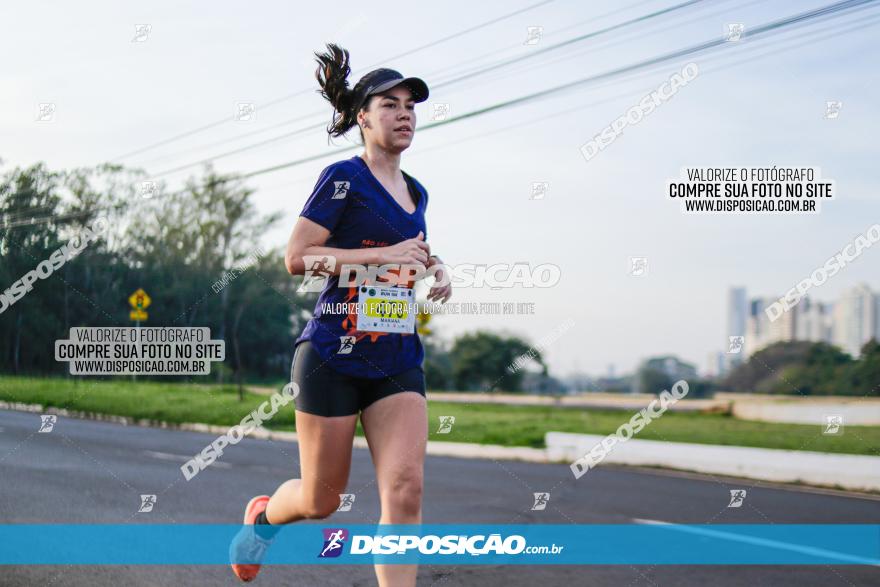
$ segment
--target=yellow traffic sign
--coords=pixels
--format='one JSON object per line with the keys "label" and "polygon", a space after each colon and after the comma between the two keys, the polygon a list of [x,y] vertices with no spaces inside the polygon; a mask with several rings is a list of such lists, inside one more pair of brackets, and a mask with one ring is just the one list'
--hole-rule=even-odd
{"label": "yellow traffic sign", "polygon": [[145,310],[151,303],[151,299],[143,289],[140,288],[132,294],[128,299],[131,306],[137,310]]}
{"label": "yellow traffic sign", "polygon": [[133,321],[146,321],[148,317],[148,313],[141,310],[132,310],[130,313],[130,319]]}
{"label": "yellow traffic sign", "polygon": [[418,325],[417,328],[418,333],[426,336],[431,334],[432,330],[428,326],[431,319],[431,314],[426,312],[422,313],[418,313],[416,317]]}

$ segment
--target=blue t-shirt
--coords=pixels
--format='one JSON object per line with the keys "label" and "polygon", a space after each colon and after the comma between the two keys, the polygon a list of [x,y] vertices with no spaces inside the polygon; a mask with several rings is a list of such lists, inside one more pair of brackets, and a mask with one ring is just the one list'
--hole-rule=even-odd
{"label": "blue t-shirt", "polygon": [[[427,237],[425,217],[428,195],[424,187],[411,176],[407,176],[418,191],[418,203],[412,215],[403,209],[372,173],[364,160],[359,155],[334,163],[325,168],[300,214],[328,229],[331,233],[324,246],[345,249],[390,246],[417,236],[420,231]],[[295,343],[309,340],[323,360],[332,368],[340,372],[358,377],[377,378],[393,376],[423,364],[424,351],[417,333],[365,332],[356,329],[356,305],[358,296],[357,287],[338,287],[339,275],[329,277],[319,296],[314,314]],[[351,312],[322,312],[323,307],[346,307],[340,304],[349,304]],[[405,286],[412,287],[415,283],[411,280]]]}

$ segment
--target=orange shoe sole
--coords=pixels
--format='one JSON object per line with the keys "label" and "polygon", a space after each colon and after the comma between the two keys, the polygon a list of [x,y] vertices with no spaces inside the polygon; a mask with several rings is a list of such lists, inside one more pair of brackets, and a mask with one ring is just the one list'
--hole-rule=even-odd
{"label": "orange shoe sole", "polygon": [[[254,525],[257,516],[266,509],[270,496],[263,495],[252,498],[248,503],[245,509],[243,520],[243,525]],[[257,564],[231,564],[232,569],[235,574],[241,581],[246,582],[252,581],[260,571],[261,565]]]}

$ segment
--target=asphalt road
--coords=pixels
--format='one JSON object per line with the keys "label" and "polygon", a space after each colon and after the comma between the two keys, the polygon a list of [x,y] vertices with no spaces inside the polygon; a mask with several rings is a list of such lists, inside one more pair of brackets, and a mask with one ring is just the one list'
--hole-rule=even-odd
{"label": "asphalt road", "polygon": [[[238,523],[245,502],[253,495],[272,492],[283,480],[298,476],[297,447],[292,443],[247,439],[227,450],[219,461],[187,483],[180,474],[179,465],[215,438],[209,434],[135,427],[59,417],[51,433],[37,433],[41,419],[35,414],[0,410],[0,523]],[[876,498],[704,476],[648,470],[602,467],[575,481],[567,466],[484,460],[427,457],[423,523],[631,523],[635,518],[680,523],[880,523],[880,501]],[[880,569],[860,566],[517,566],[421,566],[419,586],[500,586],[611,585],[624,587],[681,585],[824,586],[880,585]],[[106,566],[102,567],[36,566],[0,568],[0,585],[91,585],[240,585],[227,566]],[[376,586],[372,566],[265,566],[256,584],[303,586]],[[352,512],[338,512],[328,520],[342,524],[377,523],[379,506],[369,451],[355,449],[348,491],[357,495]],[[549,506],[543,511],[531,511],[533,492],[551,490]],[[152,513],[137,513],[141,494],[156,494],[158,500]],[[731,489],[747,489],[747,498],[741,508],[727,508]]]}

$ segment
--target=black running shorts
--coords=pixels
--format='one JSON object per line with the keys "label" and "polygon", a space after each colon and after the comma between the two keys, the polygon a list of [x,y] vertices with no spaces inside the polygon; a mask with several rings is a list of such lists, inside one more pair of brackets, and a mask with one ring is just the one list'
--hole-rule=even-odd
{"label": "black running shorts", "polygon": [[322,359],[309,340],[297,344],[291,368],[291,381],[299,387],[299,393],[295,401],[296,409],[314,415],[329,417],[355,415],[379,399],[400,392],[416,392],[425,397],[425,381],[423,369],[418,366],[392,377],[372,378],[351,376],[334,370]]}

